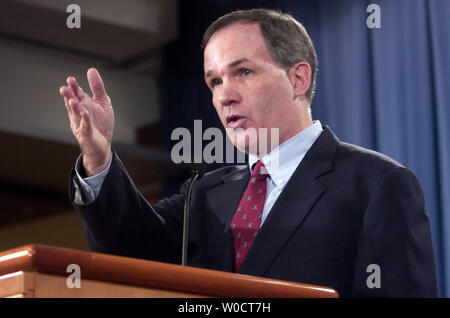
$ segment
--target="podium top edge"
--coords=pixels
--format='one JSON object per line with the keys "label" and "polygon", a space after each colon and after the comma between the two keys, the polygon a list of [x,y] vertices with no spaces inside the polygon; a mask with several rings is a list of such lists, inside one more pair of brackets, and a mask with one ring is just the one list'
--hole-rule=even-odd
{"label": "podium top edge", "polygon": [[199,268],[126,257],[72,249],[39,244],[30,244],[1,252],[0,253],[0,276],[20,271],[39,272],[62,276],[68,276],[67,267],[72,264],[80,265],[81,278],[145,287],[193,293],[215,297],[270,298],[337,298],[338,294],[334,289],[322,286],[286,281]]}

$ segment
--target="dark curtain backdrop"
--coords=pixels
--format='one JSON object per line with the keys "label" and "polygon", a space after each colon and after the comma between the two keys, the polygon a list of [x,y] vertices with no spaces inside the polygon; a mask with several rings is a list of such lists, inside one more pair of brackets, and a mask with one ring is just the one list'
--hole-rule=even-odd
{"label": "dark curtain backdrop", "polygon": [[[317,90],[312,105],[313,118],[331,127],[341,140],[379,151],[397,160],[413,171],[421,182],[431,223],[439,286],[440,297],[450,297],[450,73],[450,0],[322,0],[316,1],[297,0],[289,1],[213,0],[207,1],[191,0],[179,1],[179,39],[165,48],[161,86],[164,146],[169,150],[175,142],[170,140],[171,131],[179,126],[192,129],[194,119],[202,119],[203,129],[221,126],[211,102],[211,96],[203,80],[203,57],[200,45],[202,35],[207,26],[219,16],[232,10],[259,7],[278,9],[290,13],[305,25],[315,45],[319,60],[319,68]],[[381,29],[369,29],[366,25],[367,16],[366,7],[372,3],[378,4],[381,9]],[[168,185],[166,194],[177,189]]]}

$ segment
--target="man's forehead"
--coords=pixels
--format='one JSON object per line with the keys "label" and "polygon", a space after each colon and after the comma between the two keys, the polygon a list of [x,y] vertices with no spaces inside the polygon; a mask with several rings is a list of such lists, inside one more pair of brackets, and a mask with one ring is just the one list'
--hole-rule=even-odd
{"label": "man's forehead", "polygon": [[215,32],[211,36],[208,44],[218,38],[222,38],[228,36],[232,37],[232,38],[236,39],[240,37],[245,38],[252,38],[256,39],[261,36],[261,32],[259,24],[255,22],[256,23],[235,22],[220,29]]}
{"label": "man's forehead", "polygon": [[236,23],[220,30],[213,34],[204,51],[204,66],[205,74],[215,67],[233,64],[234,62],[243,60],[248,61],[254,61],[259,58],[263,58],[264,59],[270,56],[263,38],[260,31],[258,23],[250,24]]}

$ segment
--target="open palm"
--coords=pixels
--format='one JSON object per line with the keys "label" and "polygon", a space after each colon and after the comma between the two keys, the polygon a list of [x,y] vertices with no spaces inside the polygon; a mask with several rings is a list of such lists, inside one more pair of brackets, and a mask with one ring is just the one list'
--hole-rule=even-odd
{"label": "open palm", "polygon": [[64,98],[70,121],[70,126],[83,154],[83,164],[88,175],[93,175],[102,171],[106,166],[109,161],[111,148],[111,144],[114,126],[114,114],[110,98],[106,93],[102,79],[96,69],[92,68],[87,71],[88,82],[92,92],[92,97],[85,93],[73,77],[68,77],[67,82],[68,86],[61,86],[60,93]]}

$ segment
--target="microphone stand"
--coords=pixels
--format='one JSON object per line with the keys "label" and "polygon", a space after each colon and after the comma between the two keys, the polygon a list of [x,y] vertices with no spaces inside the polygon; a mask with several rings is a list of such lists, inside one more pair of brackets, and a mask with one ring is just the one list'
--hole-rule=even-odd
{"label": "microphone stand", "polygon": [[182,259],[181,266],[185,266],[187,262],[188,241],[189,223],[189,217],[190,201],[191,193],[193,185],[197,179],[201,178],[201,170],[199,169],[193,169],[192,172],[193,177],[192,178],[189,185],[187,193],[185,198],[184,209],[183,235],[182,255]]}

